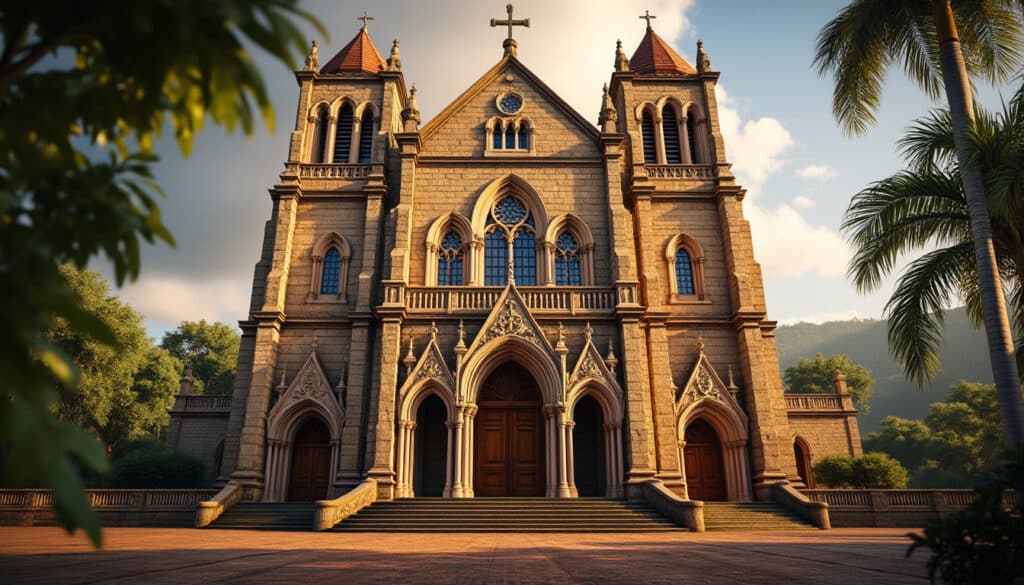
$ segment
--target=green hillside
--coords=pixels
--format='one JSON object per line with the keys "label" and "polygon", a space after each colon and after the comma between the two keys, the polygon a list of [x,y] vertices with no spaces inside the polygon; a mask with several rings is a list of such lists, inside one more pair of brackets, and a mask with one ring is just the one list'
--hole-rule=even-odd
{"label": "green hillside", "polygon": [[827,355],[842,353],[870,369],[876,381],[869,413],[858,418],[862,435],[878,429],[881,418],[891,415],[907,418],[924,418],[930,403],[942,400],[950,386],[960,380],[991,382],[992,376],[983,332],[972,327],[963,309],[947,311],[942,355],[943,369],[930,386],[920,389],[913,383],[906,380],[888,353],[885,321],[858,319],[817,324],[802,323],[779,327],[776,332],[781,366],[784,370],[802,357],[813,358],[816,353]]}

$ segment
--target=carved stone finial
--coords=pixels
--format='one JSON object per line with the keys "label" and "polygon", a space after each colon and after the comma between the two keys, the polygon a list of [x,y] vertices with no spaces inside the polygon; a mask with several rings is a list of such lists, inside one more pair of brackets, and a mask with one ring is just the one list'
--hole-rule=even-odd
{"label": "carved stone finial", "polygon": [[615,369],[619,361],[614,353],[614,349],[613,340],[609,337],[608,348],[608,352],[605,358],[605,362],[610,372],[614,375],[615,373]]}
{"label": "carved stone finial", "polygon": [[311,45],[310,53],[308,55],[305,61],[305,70],[314,71],[318,69],[318,41],[313,38]]}
{"label": "carved stone finial", "polygon": [[406,107],[402,110],[401,114],[403,122],[403,130],[406,132],[417,132],[419,124],[421,120],[416,94],[417,90],[414,82],[410,89]]}
{"label": "carved stone finial", "polygon": [[335,392],[339,403],[344,406],[345,400],[345,391],[347,387],[345,382],[346,374],[344,365],[341,369],[339,376],[339,380],[335,388]]}
{"label": "carved stone finial", "polygon": [[729,363],[727,372],[728,382],[728,387],[731,389],[736,387],[734,379],[734,367],[732,363]]}
{"label": "carved stone finial", "polygon": [[282,364],[281,374],[281,378],[279,383],[276,388],[276,390],[279,394],[284,392],[287,388],[286,379],[286,366]]}
{"label": "carved stone finial", "polygon": [[401,71],[401,60],[399,46],[399,40],[395,39],[388,59],[387,60],[387,71]]}
{"label": "carved stone finial", "polygon": [[456,353],[463,352],[463,354],[466,350],[466,346],[464,337],[465,333],[462,319],[461,321],[460,319],[458,329],[458,339],[457,343],[455,347]]}
{"label": "carved stone finial", "polygon": [[403,359],[403,363],[406,367],[406,375],[408,376],[415,365],[417,360],[414,354],[414,338],[410,335],[408,343],[408,350],[406,355]]}
{"label": "carved stone finial", "polygon": [[319,342],[317,334],[314,333],[314,334],[311,341],[311,350],[314,352],[318,351],[318,346]]}
{"label": "carved stone finial", "polygon": [[614,133],[616,130],[617,112],[608,91],[608,85],[604,84],[603,88],[602,105],[599,115],[599,123],[602,128],[602,133]]}
{"label": "carved stone finial", "polygon": [[179,394],[184,395],[191,395],[194,391],[194,378],[190,360],[186,360],[179,382]]}
{"label": "carved stone finial", "polygon": [[616,45],[615,68],[615,72],[629,72],[629,61],[622,48],[622,41],[617,39]]}
{"label": "carved stone finial", "polygon": [[436,325],[432,320],[430,330],[431,339],[432,341],[436,341],[438,330],[437,326]]}
{"label": "carved stone finial", "polygon": [[515,278],[514,261],[510,260],[507,266],[507,277],[509,285],[515,286]]}
{"label": "carved stone finial", "polygon": [[584,330],[585,338],[587,341],[591,341],[593,334],[593,330],[589,322],[587,322]]}
{"label": "carved stone finial", "polygon": [[697,44],[697,69],[699,73],[703,73],[711,71],[711,63],[707,54],[704,50],[704,45],[702,41],[698,39]]}
{"label": "carved stone finial", "polygon": [[705,346],[705,342],[702,336],[699,336],[696,344],[696,348],[698,352],[698,354],[703,354],[704,352]]}
{"label": "carved stone finial", "polygon": [[840,394],[844,394],[848,393],[848,388],[846,380],[846,376],[839,370],[836,370],[834,374],[834,378],[836,393]]}

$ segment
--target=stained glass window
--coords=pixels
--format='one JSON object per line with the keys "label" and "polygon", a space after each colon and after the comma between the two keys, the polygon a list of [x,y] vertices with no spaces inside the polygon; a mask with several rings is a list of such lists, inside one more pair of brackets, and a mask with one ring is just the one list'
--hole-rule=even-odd
{"label": "stained glass window", "polygon": [[581,278],[579,248],[578,242],[574,235],[569,232],[563,232],[557,239],[556,249],[555,268],[556,285],[563,286],[578,286],[582,285]]}
{"label": "stained glass window", "polygon": [[337,248],[331,246],[324,255],[320,293],[323,294],[338,294],[340,285],[339,281],[340,277],[340,255]]}
{"label": "stained glass window", "polygon": [[497,123],[492,132],[492,148],[499,151],[502,147],[503,139],[503,134]]}
{"label": "stained glass window", "polygon": [[523,286],[533,286],[537,284],[536,246],[533,232],[521,227],[517,232],[513,245],[514,257],[514,268],[516,284]]}
{"label": "stained glass window", "polygon": [[504,113],[509,115],[514,114],[520,110],[523,104],[523,100],[520,96],[513,94],[508,94],[501,98],[499,105],[499,109]]}
{"label": "stained glass window", "polygon": [[505,149],[510,150],[515,149],[515,132],[513,126],[509,125],[505,132]]}
{"label": "stained glass window", "polygon": [[496,229],[486,235],[484,255],[485,265],[485,285],[492,286],[501,286],[507,284],[508,260],[508,245],[503,231]]}
{"label": "stained glass window", "polygon": [[506,197],[495,206],[494,211],[494,219],[507,226],[513,226],[521,222],[527,216],[527,209],[523,203],[513,197]]}
{"label": "stained glass window", "polygon": [[695,289],[691,259],[687,250],[683,249],[679,249],[676,253],[675,260],[675,266],[677,285],[677,292],[681,295],[695,295]]}
{"label": "stained glass window", "polygon": [[523,150],[527,150],[529,149],[527,128],[525,124],[521,124],[518,131],[518,148]]}
{"label": "stained glass window", "polygon": [[438,264],[438,286],[461,286],[463,282],[463,263],[462,240],[456,232],[449,232],[441,242]]}

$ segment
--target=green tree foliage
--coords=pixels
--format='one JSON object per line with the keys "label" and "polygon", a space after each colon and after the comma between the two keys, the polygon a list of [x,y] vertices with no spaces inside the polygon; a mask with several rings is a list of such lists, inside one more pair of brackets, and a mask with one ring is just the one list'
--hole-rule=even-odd
{"label": "green tree foliage", "polygon": [[0,308],[0,376],[4,381],[0,406],[0,442],[9,448],[4,473],[8,481],[53,488],[56,519],[70,531],[82,526],[97,545],[101,539],[97,516],[89,509],[73,457],[91,467],[104,468],[105,452],[82,428],[57,419],[53,407],[59,402],[54,379],[65,388],[76,387],[81,373],[66,352],[45,335],[58,317],[84,337],[116,348],[118,339],[103,320],[86,309],[58,267],[66,262],[83,269],[91,258],[102,253],[111,261],[118,285],[138,275],[140,240],[174,242],[162,223],[156,197],[160,190],[152,181],[152,145],[165,127],[173,132],[182,152],[187,155],[194,137],[206,121],[251,133],[257,114],[271,127],[274,117],[263,83],[246,47],[255,47],[290,65],[305,53],[306,40],[296,24],[299,19],[323,27],[296,6],[298,0],[179,0],[82,2],[75,0],[47,2],[10,2],[0,10],[0,278]]}
{"label": "green tree foliage", "polygon": [[848,389],[858,409],[862,414],[870,411],[869,402],[874,384],[870,369],[854,362],[845,354],[833,355],[826,359],[819,352],[813,360],[800,358],[795,365],[786,368],[784,375],[785,391],[789,393],[836,393],[835,373],[840,372],[845,376]]}
{"label": "green tree foliage", "polygon": [[[937,111],[914,122],[900,146],[911,168],[875,183],[852,198],[842,225],[856,248],[849,270],[859,290],[876,290],[892,272],[903,254],[921,252],[900,277],[886,308],[890,349],[909,377],[920,384],[932,380],[942,365],[939,350],[946,311],[955,302],[964,301],[969,318],[978,327],[983,326],[982,304],[970,228],[969,214],[953,146],[953,130],[948,111]],[[1008,309],[1018,336],[1018,361],[1024,360],[1024,279],[1024,111],[1024,99],[1017,98],[996,115],[979,110],[970,139],[972,160],[979,164],[985,177],[988,213],[991,220],[993,242],[1002,280],[1008,291]]]}
{"label": "green tree foliage", "polygon": [[934,583],[938,575],[942,582],[951,585],[1012,585],[1024,576],[1024,518],[1018,510],[1014,513],[1004,503],[1004,493],[1009,489],[1024,484],[1024,450],[1017,450],[998,469],[982,477],[975,489],[975,499],[967,509],[943,518],[930,520],[922,533],[909,535],[913,541],[906,554],[910,556],[919,548],[928,548],[932,554],[927,563],[930,579]]}
{"label": "green tree foliage", "polygon": [[888,454],[877,452],[869,452],[860,456],[836,455],[824,457],[813,466],[814,476],[817,482],[831,488],[870,489],[897,489],[906,488],[908,481],[908,472],[899,462]]}
{"label": "green tree foliage", "polygon": [[228,395],[232,393],[234,376],[238,358],[240,338],[237,328],[219,322],[209,323],[203,319],[197,322],[186,321],[181,323],[178,328],[165,334],[161,342],[161,347],[180,360],[189,362],[193,369],[193,374],[196,378],[194,390],[195,394],[213,394]]}
{"label": "green tree foliage", "polygon": [[981,472],[991,469],[999,463],[1004,446],[1002,429],[999,423],[999,413],[994,384],[962,382],[951,387],[944,401],[931,404],[927,416],[922,420],[911,420],[893,417],[883,419],[880,431],[869,434],[864,441],[865,449],[883,451],[892,455],[911,471],[911,486],[918,488],[946,488],[969,487]]}
{"label": "green tree foliage", "polygon": [[180,363],[166,351],[153,345],[142,326],[142,316],[108,292],[106,283],[97,272],[76,270],[68,264],[60,268],[72,290],[81,300],[83,308],[99,318],[114,335],[117,348],[99,342],[70,327],[66,319],[57,318],[47,333],[47,339],[72,359],[80,373],[79,381],[74,385],[57,382],[60,399],[56,407],[56,415],[62,422],[78,424],[100,439],[109,454],[120,442],[155,436],[166,426],[169,419],[166,411],[172,406],[181,367]]}
{"label": "green tree foliage", "polygon": [[194,458],[181,453],[167,452],[156,450],[135,450],[114,462],[109,484],[114,488],[135,489],[151,488],[158,489],[181,489],[206,487],[206,470],[202,463]]}

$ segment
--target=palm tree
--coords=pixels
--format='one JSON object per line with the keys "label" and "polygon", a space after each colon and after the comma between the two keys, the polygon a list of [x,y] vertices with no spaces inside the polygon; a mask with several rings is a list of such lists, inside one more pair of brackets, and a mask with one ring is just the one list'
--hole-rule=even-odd
{"label": "palm tree", "polygon": [[[853,197],[844,217],[843,228],[856,249],[849,271],[859,290],[875,290],[894,269],[899,258],[911,252],[924,251],[902,274],[885,309],[890,347],[907,376],[921,384],[932,379],[940,366],[939,349],[944,310],[958,297],[965,303],[969,317],[979,326],[983,324],[983,310],[971,235],[969,211],[956,158],[953,128],[949,112],[944,110],[919,119],[899,144],[911,168],[875,183]],[[1010,309],[1017,332],[1024,332],[1024,95],[1019,96],[996,116],[979,110],[969,136],[970,158],[985,178],[988,212],[991,219],[993,244],[1002,282],[1010,292]],[[1024,360],[1024,336],[1019,341],[1018,362]]]}
{"label": "palm tree", "polygon": [[1023,44],[1021,17],[1023,0],[854,0],[818,33],[815,62],[821,73],[835,74],[833,112],[848,134],[862,134],[875,120],[874,113],[879,105],[882,86],[890,65],[900,64],[907,75],[935,99],[943,86],[949,106],[953,140],[970,226],[971,244],[978,277],[978,293],[1005,434],[1010,447],[1024,446],[1024,404],[1002,288],[981,169],[970,160],[969,130],[974,126],[974,110],[969,74],[996,82],[1006,80],[1020,63]]}

